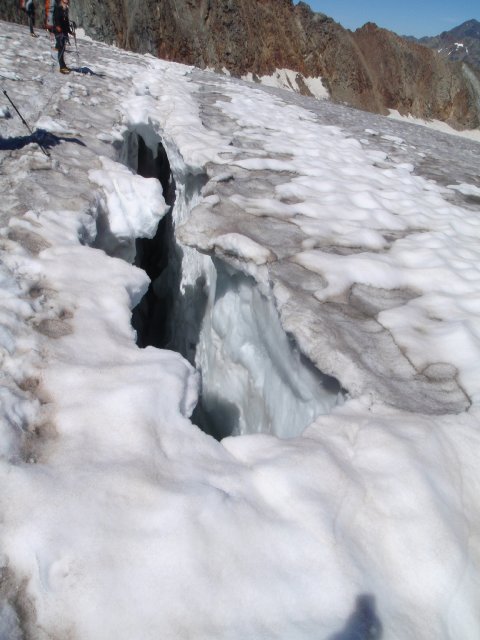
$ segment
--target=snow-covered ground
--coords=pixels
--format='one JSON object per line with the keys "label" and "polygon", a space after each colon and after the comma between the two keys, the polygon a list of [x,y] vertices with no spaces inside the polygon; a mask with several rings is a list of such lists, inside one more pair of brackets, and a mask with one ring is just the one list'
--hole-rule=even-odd
{"label": "snow-covered ground", "polygon": [[321,78],[306,77],[299,73],[288,69],[277,69],[271,75],[257,76],[251,73],[246,74],[243,79],[250,82],[256,82],[261,84],[267,86],[285,89],[303,94],[307,94],[319,99],[325,99],[329,97],[329,92],[323,83]]}
{"label": "snow-covered ground", "polygon": [[[480,310],[478,142],[248,83],[83,40],[67,61],[78,70],[67,77],[58,73],[46,36],[31,40],[26,28],[0,22],[0,82],[36,133],[32,138],[2,92],[0,108],[1,265],[0,349],[2,365],[0,395],[0,639],[99,640],[247,640],[477,640],[480,633],[480,525],[479,414]],[[147,344],[183,345],[181,354],[151,346],[138,348],[130,314],[149,287],[145,271],[134,265],[137,237],[153,238],[158,222],[168,259],[154,251],[135,262],[155,272],[148,318],[137,325]],[[190,421],[201,393],[201,424],[212,420],[216,440]],[[168,235],[170,215],[176,236]]]}

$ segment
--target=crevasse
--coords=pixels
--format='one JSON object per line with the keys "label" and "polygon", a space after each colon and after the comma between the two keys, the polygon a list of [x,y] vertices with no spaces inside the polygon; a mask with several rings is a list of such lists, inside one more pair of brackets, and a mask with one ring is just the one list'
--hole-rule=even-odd
{"label": "crevasse", "polygon": [[190,212],[202,199],[201,190],[208,176],[191,171],[175,150],[168,149],[168,155],[160,137],[149,127],[127,133],[121,156],[123,162],[144,177],[157,177],[162,183],[165,199],[171,207],[170,213],[160,222],[156,236],[151,240],[137,240],[137,265],[146,270],[151,279],[149,291],[133,313],[133,324],[137,332],[139,347],[150,345],[177,350],[194,365],[201,375],[201,387],[198,404],[192,418],[203,430],[218,439],[232,435],[267,433],[283,438],[296,437],[319,415],[329,413],[332,408],[343,401],[344,393],[337,380],[321,373],[302,355],[291,337],[283,330],[272,297],[249,276],[239,271],[225,261],[207,256],[190,247],[181,244],[175,234],[176,227],[187,220]]}

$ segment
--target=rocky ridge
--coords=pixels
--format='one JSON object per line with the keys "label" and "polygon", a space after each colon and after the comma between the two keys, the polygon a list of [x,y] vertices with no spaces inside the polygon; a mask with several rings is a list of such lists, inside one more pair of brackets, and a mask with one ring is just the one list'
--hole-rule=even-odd
{"label": "rocky ridge", "polygon": [[425,37],[418,39],[409,36],[408,39],[428,47],[435,50],[442,56],[451,61],[460,61],[465,62],[480,71],[480,22],[474,19],[467,21],[456,27],[448,31],[444,31],[439,35],[431,37]]}
{"label": "rocky ridge", "polygon": [[[289,69],[297,72],[297,90],[308,94],[308,87],[301,79],[321,77],[333,100],[372,112],[386,114],[390,108],[417,117],[442,120],[459,129],[480,127],[480,95],[478,78],[459,61],[449,62],[432,50],[369,23],[354,32],[345,29],[326,15],[314,12],[303,1],[294,7],[293,0],[197,0],[125,0],[124,4],[113,0],[72,0],[71,17],[93,37],[131,50],[197,66],[225,70],[240,77],[250,72],[254,76],[271,75],[278,69]],[[24,19],[17,7],[17,0],[7,0],[0,10],[0,18],[14,20]]]}

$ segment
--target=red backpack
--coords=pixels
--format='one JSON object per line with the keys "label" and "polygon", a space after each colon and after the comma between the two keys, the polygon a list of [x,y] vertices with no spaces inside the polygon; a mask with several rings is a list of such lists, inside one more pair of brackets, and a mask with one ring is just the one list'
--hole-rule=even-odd
{"label": "red backpack", "polygon": [[59,0],[45,0],[45,28],[49,31],[54,31],[54,23],[53,18],[54,10],[56,5]]}

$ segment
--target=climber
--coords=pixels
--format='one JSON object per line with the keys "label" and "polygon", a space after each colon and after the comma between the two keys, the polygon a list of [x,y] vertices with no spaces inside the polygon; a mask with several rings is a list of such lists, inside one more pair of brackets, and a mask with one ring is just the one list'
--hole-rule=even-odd
{"label": "climber", "polygon": [[53,12],[53,31],[55,35],[56,47],[58,54],[59,69],[61,73],[68,74],[70,70],[65,63],[64,56],[66,46],[69,41],[68,35],[73,35],[69,19],[69,0],[57,0]]}
{"label": "climber", "polygon": [[30,35],[33,37],[38,37],[34,30],[35,24],[35,7],[34,0],[21,0],[21,7],[28,17],[29,28],[30,30]]}

